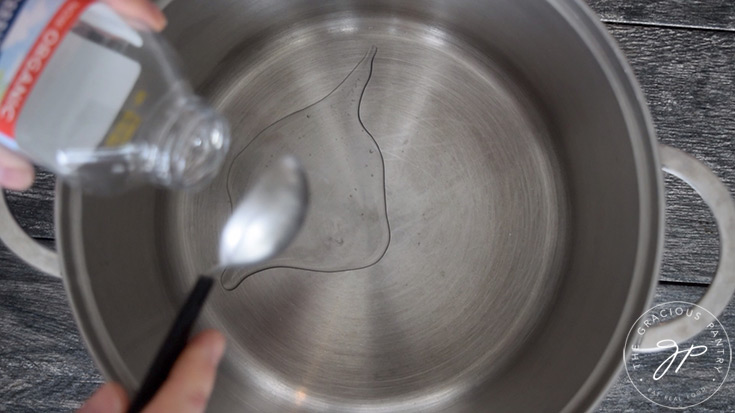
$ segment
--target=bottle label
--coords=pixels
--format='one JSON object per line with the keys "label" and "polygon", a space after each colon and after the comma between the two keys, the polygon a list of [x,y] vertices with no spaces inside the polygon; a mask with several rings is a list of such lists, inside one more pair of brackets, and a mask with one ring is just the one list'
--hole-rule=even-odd
{"label": "bottle label", "polygon": [[14,139],[15,133],[15,124],[26,101],[47,64],[67,33],[71,30],[79,17],[94,0],[0,0],[0,133],[6,138]]}

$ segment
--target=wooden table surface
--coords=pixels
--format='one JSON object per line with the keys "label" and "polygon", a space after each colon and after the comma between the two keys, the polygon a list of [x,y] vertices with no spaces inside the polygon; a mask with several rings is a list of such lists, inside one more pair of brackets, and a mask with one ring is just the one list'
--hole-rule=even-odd
{"label": "wooden table surface", "polygon": [[[735,194],[735,0],[587,0],[592,9],[599,15],[628,58],[647,98],[660,141],[685,150],[710,166]],[[87,353],[71,315],[61,282],[43,275],[21,262],[0,244],[0,411],[16,412],[67,411],[78,407],[103,380]],[[666,237],[663,267],[656,297],[657,302],[680,300],[695,302],[702,296],[716,269],[719,252],[718,232],[711,213],[694,192],[678,180],[667,177]],[[52,246],[54,237],[52,211],[53,199],[53,177],[42,173],[35,187],[25,193],[8,193],[7,197],[20,223],[34,237]],[[637,393],[623,372],[617,382],[598,407],[598,411],[661,411],[666,410],[647,401]],[[690,411],[735,411],[735,374],[731,374],[715,396]],[[731,336],[735,336],[735,309],[731,303],[720,319]]]}

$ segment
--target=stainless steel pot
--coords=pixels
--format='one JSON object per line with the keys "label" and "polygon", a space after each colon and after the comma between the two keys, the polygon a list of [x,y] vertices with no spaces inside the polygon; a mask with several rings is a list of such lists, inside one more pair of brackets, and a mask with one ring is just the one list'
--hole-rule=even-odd
{"label": "stainless steel pot", "polygon": [[[727,190],[705,166],[677,150],[657,144],[643,100],[624,58],[592,14],[578,0],[317,1],[175,0],[165,8],[171,23],[166,32],[180,53],[197,87],[232,120],[235,139],[226,169],[208,189],[194,195],[144,189],[112,199],[90,197],[63,185],[57,186],[57,256],[34,243],[13,226],[3,225],[3,238],[20,256],[52,274],[63,274],[71,303],[90,350],[106,376],[134,390],[194,276],[214,263],[216,238],[235,198],[249,187],[248,176],[267,166],[269,155],[292,151],[308,166],[314,203],[302,233],[283,255],[243,281],[248,273],[226,272],[200,323],[222,329],[230,342],[210,411],[417,412],[446,411],[584,411],[594,406],[619,371],[626,333],[650,302],[662,252],[664,198],[661,168],[689,182],[712,208],[721,236],[720,266],[711,287],[699,304],[718,315],[735,290],[735,206]],[[658,328],[657,335],[684,341],[699,328],[678,320]],[[3,201],[0,219],[11,222]]]}

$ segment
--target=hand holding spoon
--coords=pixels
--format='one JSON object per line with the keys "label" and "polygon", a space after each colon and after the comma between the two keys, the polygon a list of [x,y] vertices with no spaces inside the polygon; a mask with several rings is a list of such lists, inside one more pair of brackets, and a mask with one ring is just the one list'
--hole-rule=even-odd
{"label": "hand holding spoon", "polygon": [[[219,264],[206,273],[210,274],[229,266],[245,266],[257,264],[272,257],[284,249],[294,237],[304,221],[308,199],[307,181],[303,169],[295,158],[288,156],[281,159],[259,177],[256,183],[234,210],[224,227],[220,240],[219,251]],[[214,282],[210,275],[201,275],[180,311],[162,346],[156,356],[135,398],[129,407],[129,413],[140,412],[153,397],[168,376],[173,365],[186,344],[192,328]]]}

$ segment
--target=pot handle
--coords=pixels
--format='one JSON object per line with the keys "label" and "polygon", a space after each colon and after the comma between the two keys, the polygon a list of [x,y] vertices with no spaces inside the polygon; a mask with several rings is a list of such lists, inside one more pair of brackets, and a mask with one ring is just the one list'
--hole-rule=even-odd
{"label": "pot handle", "polygon": [[0,188],[0,238],[10,251],[26,262],[49,275],[56,277],[61,278],[58,256],[56,252],[38,243],[24,231],[16,221],[8,207],[4,192]]}
{"label": "pot handle", "polygon": [[718,269],[707,291],[697,304],[712,314],[704,314],[697,322],[691,317],[682,317],[649,328],[639,344],[639,351],[657,350],[656,344],[661,340],[670,339],[680,343],[695,337],[720,315],[729,303],[735,291],[735,204],[728,189],[708,167],[690,155],[667,145],[659,144],[659,152],[663,170],[683,180],[696,191],[710,208],[717,223],[721,248]]}
{"label": "pot handle", "polygon": [[[8,207],[4,191],[0,188],[0,228],[0,239],[6,246],[13,253],[30,265],[53,277],[61,278],[58,256],[56,252],[38,243],[24,231],[16,221]],[[152,0],[162,10],[174,0]]]}

